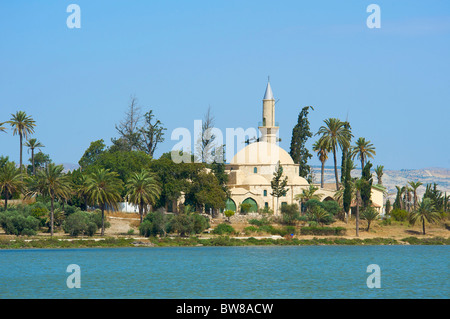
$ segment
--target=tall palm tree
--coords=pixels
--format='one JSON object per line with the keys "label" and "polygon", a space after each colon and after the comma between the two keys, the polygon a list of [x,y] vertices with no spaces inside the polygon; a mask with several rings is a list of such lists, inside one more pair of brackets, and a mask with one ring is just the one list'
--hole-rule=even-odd
{"label": "tall palm tree", "polygon": [[339,146],[341,149],[345,147],[349,147],[351,137],[353,136],[350,131],[345,122],[340,121],[339,119],[334,118],[330,118],[325,120],[324,119],[325,125],[320,127],[316,135],[321,134],[323,139],[325,143],[331,147],[333,153],[334,159],[334,165],[336,184],[336,190],[339,190],[339,182],[337,168],[337,159],[336,155],[337,149]]}
{"label": "tall palm tree", "polygon": [[63,166],[50,163],[46,169],[39,170],[36,175],[36,176],[30,179],[28,197],[40,194],[39,195],[50,197],[51,203],[51,209],[50,222],[51,236],[53,236],[54,230],[54,204],[55,200],[64,200],[68,199],[72,191],[72,184],[69,176],[63,173]]}
{"label": "tall palm tree", "polygon": [[411,187],[413,191],[414,204],[413,209],[414,210],[418,209],[417,208],[418,201],[417,200],[417,189],[422,185],[424,185],[419,181],[417,182],[411,181],[410,180],[409,184]]}
{"label": "tall palm tree", "polygon": [[357,156],[359,160],[360,158],[361,164],[361,169],[364,169],[364,165],[368,157],[373,158],[374,155],[376,155],[375,148],[370,142],[371,141],[366,141],[365,138],[361,137],[356,141],[356,145],[351,148],[351,158],[353,159]]}
{"label": "tall palm tree", "polygon": [[325,187],[324,186],[324,171],[325,163],[328,158],[328,154],[331,150],[331,146],[326,143],[326,140],[325,140],[321,138],[313,144],[313,150],[318,153],[317,154],[321,163],[321,188]]}
{"label": "tall palm tree", "polygon": [[384,173],[383,170],[384,170],[384,166],[380,165],[379,165],[374,169],[376,170],[374,170],[377,176],[378,184],[381,185],[382,185],[382,177]]}
{"label": "tall palm tree", "polygon": [[437,221],[440,217],[439,213],[435,211],[435,207],[432,200],[428,198],[424,198],[419,205],[417,210],[413,212],[410,216],[410,222],[413,224],[418,221],[423,223],[422,224],[423,232],[424,236],[426,234],[425,229],[425,223],[426,221],[430,223]]}
{"label": "tall palm tree", "polygon": [[83,200],[84,208],[86,210],[87,210],[88,204],[88,186],[87,181],[88,183],[89,178],[87,174],[82,172],[75,183],[76,184],[75,189],[76,193],[79,198]]}
{"label": "tall palm tree", "polygon": [[122,199],[120,194],[122,187],[122,181],[118,178],[118,174],[116,172],[112,172],[107,169],[99,169],[90,175],[86,183],[87,187],[88,198],[90,202],[94,205],[99,205],[102,213],[102,224],[101,235],[104,236],[104,212],[107,207],[117,208],[117,203]]}
{"label": "tall palm tree", "polygon": [[128,180],[126,185],[127,193],[128,198],[129,196],[129,201],[139,206],[140,221],[142,224],[143,216],[144,206],[150,205],[154,205],[159,198],[161,191],[161,187],[160,187],[155,174],[147,170],[142,169],[141,172],[132,174],[132,175]]}
{"label": "tall palm tree", "polygon": [[20,139],[20,167],[22,170],[22,156],[23,142],[23,138],[27,139],[28,135],[29,135],[34,133],[35,121],[23,111],[17,111],[16,114],[11,114],[12,119],[4,123],[9,123],[13,129],[13,135],[18,134]]}
{"label": "tall palm tree", "polygon": [[24,189],[23,175],[21,170],[16,168],[14,162],[7,162],[4,166],[0,168],[0,194],[3,194],[5,199],[4,204],[5,211],[7,210],[8,204],[8,197],[13,194],[17,192],[22,192]]}
{"label": "tall palm tree", "polygon": [[44,147],[45,147],[42,143],[35,138],[33,138],[26,141],[25,146],[29,148],[30,151],[31,149],[32,161],[33,175],[35,175],[35,169],[34,154],[34,150],[37,149]]}

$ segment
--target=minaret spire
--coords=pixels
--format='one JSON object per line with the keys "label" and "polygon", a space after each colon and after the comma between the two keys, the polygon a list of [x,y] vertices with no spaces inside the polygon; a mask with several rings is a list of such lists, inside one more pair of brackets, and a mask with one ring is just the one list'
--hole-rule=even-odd
{"label": "minaret spire", "polygon": [[261,140],[270,143],[276,143],[276,135],[278,128],[275,123],[275,101],[273,93],[271,88],[270,81],[270,76],[268,76],[268,82],[266,88],[265,94],[263,100],[263,110],[262,115],[263,119],[262,124],[259,128],[261,132]]}

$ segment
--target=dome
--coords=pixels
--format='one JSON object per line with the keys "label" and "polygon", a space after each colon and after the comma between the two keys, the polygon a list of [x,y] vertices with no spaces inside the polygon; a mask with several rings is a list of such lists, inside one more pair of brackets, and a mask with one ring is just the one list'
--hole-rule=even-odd
{"label": "dome", "polygon": [[238,152],[233,158],[230,164],[246,164],[250,165],[261,164],[271,164],[273,165],[280,161],[281,165],[295,165],[290,155],[283,149],[277,145],[273,143],[261,142],[256,142],[250,144]]}
{"label": "dome", "polygon": [[242,185],[268,185],[270,184],[268,180],[262,176],[260,175],[254,174],[247,177],[246,177],[242,183]]}
{"label": "dome", "polygon": [[296,175],[291,178],[290,176],[288,179],[288,184],[291,185],[309,185],[309,184],[306,179],[300,176]]}

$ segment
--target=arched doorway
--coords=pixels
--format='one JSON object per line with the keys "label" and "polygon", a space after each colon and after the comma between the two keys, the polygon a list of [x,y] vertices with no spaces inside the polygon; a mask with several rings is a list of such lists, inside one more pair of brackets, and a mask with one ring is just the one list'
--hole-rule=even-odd
{"label": "arched doorway", "polygon": [[255,200],[251,198],[249,198],[245,199],[242,203],[243,204],[248,204],[250,205],[250,209],[249,207],[248,212],[256,212],[258,211],[258,207],[256,202]]}
{"label": "arched doorway", "polygon": [[231,210],[235,212],[236,212],[236,205],[234,201],[230,198],[228,198],[225,203],[225,210]]}

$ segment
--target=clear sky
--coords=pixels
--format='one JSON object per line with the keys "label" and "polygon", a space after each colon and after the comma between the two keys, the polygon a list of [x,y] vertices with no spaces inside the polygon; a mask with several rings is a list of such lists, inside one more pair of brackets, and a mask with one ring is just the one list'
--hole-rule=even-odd
{"label": "clear sky", "polygon": [[[144,110],[151,109],[167,128],[166,140],[157,150],[156,157],[170,150],[177,142],[170,139],[171,131],[180,126],[193,130],[194,119],[201,119],[210,104],[218,128],[237,127],[256,127],[261,120],[262,101],[268,74],[276,100],[276,120],[280,126],[281,146],[289,151],[292,130],[302,106],[311,105],[316,109],[309,114],[312,132],[316,133],[325,118],[334,117],[350,121],[355,138],[364,137],[373,143],[377,152],[374,165],[384,165],[386,169],[407,169],[431,167],[450,167],[449,143],[450,95],[450,1],[275,1],[218,0],[198,1],[80,1],[9,1],[0,1],[0,122],[6,121],[18,110],[24,110],[36,120],[37,126],[34,136],[47,146],[43,149],[57,163],[77,163],[92,140],[104,139],[108,146],[112,137],[117,137],[114,125],[123,119],[131,94],[136,96]],[[0,154],[19,162],[19,138],[10,131],[0,134]],[[81,29],[68,29],[66,7],[73,2],[81,7]],[[368,29],[366,7],[373,2],[381,7],[381,29]],[[319,162],[315,155],[310,163],[316,166]],[[308,142],[308,147],[316,140],[316,136]],[[25,150],[24,161],[30,157]]]}

